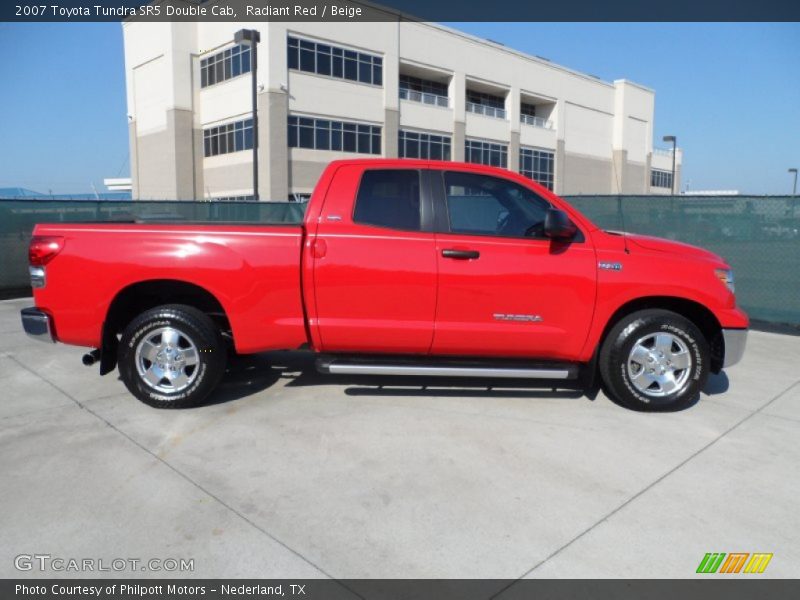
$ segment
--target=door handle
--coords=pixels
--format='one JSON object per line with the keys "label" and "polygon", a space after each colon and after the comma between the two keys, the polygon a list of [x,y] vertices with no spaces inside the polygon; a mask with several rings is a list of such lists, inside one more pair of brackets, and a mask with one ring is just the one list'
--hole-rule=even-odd
{"label": "door handle", "polygon": [[480,252],[475,250],[467,250],[447,249],[443,249],[442,252],[442,256],[446,258],[459,259],[463,260],[470,259],[476,259],[480,257]]}

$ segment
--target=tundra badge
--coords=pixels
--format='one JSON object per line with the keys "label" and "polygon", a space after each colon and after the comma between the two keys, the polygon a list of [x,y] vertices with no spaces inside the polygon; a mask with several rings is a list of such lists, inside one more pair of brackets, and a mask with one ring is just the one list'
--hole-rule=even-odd
{"label": "tundra badge", "polygon": [[598,268],[604,270],[621,271],[623,267],[622,263],[616,262],[608,262],[602,261],[598,263]]}
{"label": "tundra badge", "polygon": [[494,313],[493,316],[495,320],[508,321],[531,322],[539,322],[544,321],[542,317],[538,315],[520,314],[516,314]]}

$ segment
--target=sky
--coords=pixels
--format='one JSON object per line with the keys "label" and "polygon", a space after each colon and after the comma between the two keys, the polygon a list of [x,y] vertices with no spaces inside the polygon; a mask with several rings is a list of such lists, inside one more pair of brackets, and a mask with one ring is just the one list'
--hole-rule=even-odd
{"label": "sky", "polygon": [[[790,194],[792,180],[786,169],[800,166],[800,24],[504,23],[447,23],[452,27],[608,80],[626,78],[656,90],[655,141],[666,135],[676,135],[685,154],[682,187],[690,190],[733,189],[752,194]],[[0,158],[0,187],[26,187],[40,192],[71,193],[102,191],[103,178],[130,175],[121,24],[65,23],[0,24]]]}
{"label": "sky", "polygon": [[0,122],[0,187],[23,187],[46,193],[71,193],[90,192],[93,183],[99,191],[104,191],[103,178],[129,175],[127,116],[122,31],[121,24],[67,23],[0,23]]}

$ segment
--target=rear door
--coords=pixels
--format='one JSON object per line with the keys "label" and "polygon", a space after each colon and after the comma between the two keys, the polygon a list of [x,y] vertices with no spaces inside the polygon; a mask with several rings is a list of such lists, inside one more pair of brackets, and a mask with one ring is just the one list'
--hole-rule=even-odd
{"label": "rear door", "polygon": [[323,352],[428,353],[432,342],[437,290],[437,261],[427,172],[421,169],[379,167],[368,169],[358,165],[345,165],[338,170],[328,191],[319,220],[312,250],[316,322]]}
{"label": "rear door", "polygon": [[431,172],[437,215],[437,257],[439,264],[439,296],[432,353],[443,355],[514,356],[571,359],[577,356],[588,333],[595,301],[596,267],[594,250],[581,233],[571,242],[553,241],[543,236],[544,218],[550,204],[533,190],[509,179],[482,173],[452,170]]}

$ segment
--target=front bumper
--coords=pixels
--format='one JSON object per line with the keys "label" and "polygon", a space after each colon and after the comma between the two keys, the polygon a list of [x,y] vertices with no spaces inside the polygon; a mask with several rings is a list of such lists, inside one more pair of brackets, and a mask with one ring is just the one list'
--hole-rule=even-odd
{"label": "front bumper", "polygon": [[26,334],[34,339],[45,342],[55,343],[55,339],[53,335],[52,325],[50,316],[35,307],[21,309],[21,317],[23,328]]}
{"label": "front bumper", "polygon": [[723,368],[729,367],[734,365],[741,361],[745,350],[748,331],[747,329],[727,329],[723,328],[722,333],[724,344],[724,355]]}

